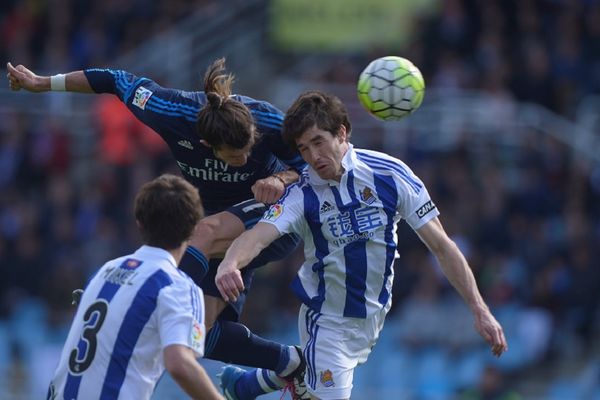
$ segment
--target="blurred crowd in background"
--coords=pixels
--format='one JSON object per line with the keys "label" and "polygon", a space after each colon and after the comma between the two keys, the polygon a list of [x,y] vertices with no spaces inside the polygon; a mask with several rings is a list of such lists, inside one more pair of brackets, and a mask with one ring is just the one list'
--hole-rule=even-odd
{"label": "blurred crowd in background", "polygon": [[[558,379],[538,391],[539,398],[600,399],[600,358],[597,351],[600,322],[600,167],[581,158],[562,142],[531,132],[527,145],[517,149],[470,149],[467,143],[444,151],[425,152],[409,145],[393,155],[406,161],[427,185],[447,230],[468,258],[486,300],[505,326],[510,351],[495,361],[473,329],[470,314],[443,277],[435,261],[405,223],[400,226],[400,258],[396,264],[394,303],[381,342],[354,386],[400,386],[408,398],[520,399],[533,369],[542,377],[567,365],[588,372],[569,380]],[[45,344],[60,348],[72,314],[70,296],[105,260],[129,252],[140,244],[131,213],[133,196],[141,184],[162,172],[177,172],[172,158],[159,138],[108,97],[98,97],[90,110],[91,132],[74,132],[68,119],[3,110],[0,127],[0,386],[10,398],[24,398],[47,384],[36,379],[53,366],[55,351],[44,357]],[[583,96],[600,92],[600,1],[522,1],[444,0],[435,14],[418,20],[415,38],[406,49],[397,50],[419,66],[430,88],[485,91],[504,98],[537,103],[570,119]],[[0,59],[29,66],[35,71],[63,72],[90,66],[110,66],[113,58],[140,45],[150,34],[164,30],[199,8],[215,14],[224,5],[214,1],[166,1],[106,0],[101,2],[65,1],[4,1],[0,7]],[[287,286],[302,259],[297,254],[260,272],[243,319],[262,334],[295,338],[297,303]],[[307,80],[353,84],[367,61],[381,55],[375,48],[366,54],[324,54],[321,69],[305,71]],[[78,134],[85,137],[90,150],[83,158]]]}

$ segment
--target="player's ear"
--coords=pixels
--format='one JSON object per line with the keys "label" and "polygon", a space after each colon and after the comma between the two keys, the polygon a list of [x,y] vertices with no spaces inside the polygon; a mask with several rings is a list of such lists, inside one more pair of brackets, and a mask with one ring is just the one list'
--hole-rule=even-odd
{"label": "player's ear", "polygon": [[201,138],[200,143],[207,147],[212,148],[212,147],[206,140],[202,139]]}
{"label": "player's ear", "polygon": [[342,124],[338,130],[338,132],[337,137],[340,143],[344,143],[346,141],[347,137],[347,131],[345,125]]}

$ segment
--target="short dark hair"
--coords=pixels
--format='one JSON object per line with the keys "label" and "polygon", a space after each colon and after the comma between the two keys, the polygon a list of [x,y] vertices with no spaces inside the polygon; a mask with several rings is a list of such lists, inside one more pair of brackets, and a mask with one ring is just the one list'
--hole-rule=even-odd
{"label": "short dark hair", "polygon": [[231,97],[231,87],[234,81],[234,75],[225,72],[225,58],[219,58],[207,70],[204,77],[204,87],[207,103],[198,113],[197,130],[199,137],[218,150],[224,146],[240,149],[257,139],[254,119],[249,109],[241,102]]}
{"label": "short dark hair", "polygon": [[197,189],[182,178],[171,174],[164,174],[143,185],[136,196],[134,203],[134,213],[143,242],[148,245],[170,250],[177,248],[191,237],[195,227],[204,214],[202,203]]}
{"label": "short dark hair", "polygon": [[346,107],[338,97],[319,91],[308,91],[301,94],[290,107],[287,112],[283,124],[283,129],[282,134],[284,139],[292,148],[296,148],[296,139],[300,137],[305,131],[316,125],[319,129],[330,132],[333,136],[337,136],[341,125],[346,126],[347,137],[349,138],[351,134],[351,125]]}

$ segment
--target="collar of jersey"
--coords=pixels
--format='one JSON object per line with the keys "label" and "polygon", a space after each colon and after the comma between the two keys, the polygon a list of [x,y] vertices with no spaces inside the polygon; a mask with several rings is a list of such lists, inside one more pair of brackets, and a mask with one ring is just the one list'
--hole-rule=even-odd
{"label": "collar of jersey", "polygon": [[161,248],[146,245],[142,245],[134,254],[147,255],[154,259],[158,258],[163,259],[169,262],[173,267],[177,268],[177,264],[174,258],[171,253]]}
{"label": "collar of jersey", "polygon": [[[355,168],[357,164],[357,157],[352,144],[348,142],[348,149],[346,153],[342,159],[342,166],[344,169],[343,175],[347,174],[347,172]],[[308,170],[311,183],[317,185],[322,185],[339,186],[340,182],[332,179],[322,179],[309,165]]]}

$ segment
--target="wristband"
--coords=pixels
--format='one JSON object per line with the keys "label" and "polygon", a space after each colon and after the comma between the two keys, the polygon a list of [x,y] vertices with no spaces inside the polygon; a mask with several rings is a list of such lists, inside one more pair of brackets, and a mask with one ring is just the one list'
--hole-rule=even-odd
{"label": "wristband", "polygon": [[286,186],[286,182],[285,181],[281,176],[275,174],[271,176],[279,180],[284,186],[284,187]]}
{"label": "wristband", "polygon": [[58,74],[50,77],[50,87],[52,91],[66,91],[66,75],[64,74]]}

